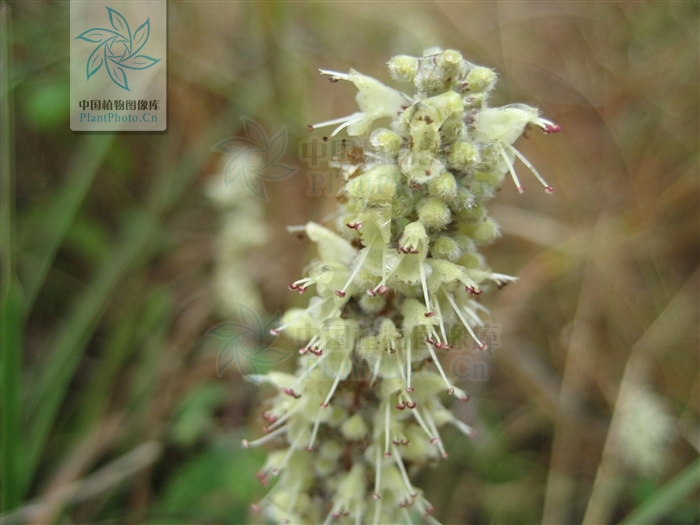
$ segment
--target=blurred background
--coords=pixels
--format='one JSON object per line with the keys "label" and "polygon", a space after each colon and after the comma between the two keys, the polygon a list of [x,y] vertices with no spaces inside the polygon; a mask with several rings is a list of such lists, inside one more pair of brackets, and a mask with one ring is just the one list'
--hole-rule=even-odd
{"label": "blurred background", "polygon": [[[284,228],[323,218],[336,209],[335,197],[309,191],[313,173],[330,174],[327,165],[311,166],[301,149],[310,136],[306,125],[355,112],[353,85],[331,84],[317,74],[318,67],[346,71],[351,67],[411,93],[410,87],[391,83],[384,64],[395,54],[421,55],[427,47],[455,48],[473,62],[493,68],[500,74],[492,105],[520,102],[535,105],[564,129],[555,136],[532,131],[517,145],[557,191],[547,196],[521,167],[527,191],[522,196],[507,182],[491,208],[504,236],[485,253],[494,270],[520,276],[519,282],[482,298],[500,325],[500,347],[487,356],[489,380],[464,384],[473,400],[456,408],[460,417],[478,430],[471,441],[452,429],[442,432],[450,458],[422,472],[416,480],[445,524],[698,523],[700,415],[698,361],[698,4],[694,2],[169,2],[168,129],[165,133],[76,133],[69,130],[69,2],[31,1],[2,4],[2,156],[2,508],[5,523],[60,523],[237,524],[261,522],[248,508],[267,493],[255,477],[266,452],[242,449],[240,439],[261,434],[260,405],[269,392],[244,381],[235,366],[216,365],[221,341],[204,334],[223,320],[238,320],[242,303],[263,319],[305,299],[286,290],[313,255],[312,245]],[[256,120],[271,137],[286,125],[289,143],[281,161],[300,170],[288,179],[264,182],[270,202],[259,201],[246,187],[224,184],[221,155],[210,148],[225,137],[243,136],[241,115]]]}

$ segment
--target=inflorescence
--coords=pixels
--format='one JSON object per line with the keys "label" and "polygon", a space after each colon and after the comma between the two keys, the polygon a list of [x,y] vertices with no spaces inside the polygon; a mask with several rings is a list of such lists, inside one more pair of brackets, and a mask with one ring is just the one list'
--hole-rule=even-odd
{"label": "inflorescence", "polygon": [[[272,335],[283,333],[300,345],[297,374],[273,372],[252,379],[274,385],[279,390],[264,413],[266,435],[255,441],[243,441],[246,447],[272,443],[282,446],[270,454],[259,477],[265,485],[275,476],[278,482],[259,505],[277,523],[411,523],[416,512],[433,524],[432,507],[412,481],[408,472],[446,455],[438,429],[449,423],[470,437],[475,431],[443,406],[443,391],[465,401],[469,396],[453,383],[438,354],[453,347],[455,334],[466,332],[482,351],[487,346],[477,336],[487,310],[476,300],[490,282],[500,287],[516,279],[489,269],[478,249],[499,236],[499,227],[485,209],[509,173],[519,193],[524,191],[513,165],[519,159],[550,194],[553,190],[513,144],[531,124],[548,133],[558,132],[560,127],[540,117],[537,109],[520,103],[496,108],[488,107],[488,96],[497,81],[495,71],[466,62],[458,51],[430,49],[422,57],[396,56],[387,64],[393,80],[414,84],[417,93],[411,97],[351,69],[349,74],[320,70],[333,81],[346,80],[356,85],[359,111],[349,116],[310,126],[310,130],[335,125],[331,137],[345,129],[350,137],[370,136],[362,155],[347,155],[334,161],[343,181],[337,234],[314,222],[300,228],[318,245],[319,258],[309,266],[305,277],[288,286],[301,294],[313,287],[315,294],[306,308],[288,310]],[[389,128],[372,129],[377,119],[392,119]]]}

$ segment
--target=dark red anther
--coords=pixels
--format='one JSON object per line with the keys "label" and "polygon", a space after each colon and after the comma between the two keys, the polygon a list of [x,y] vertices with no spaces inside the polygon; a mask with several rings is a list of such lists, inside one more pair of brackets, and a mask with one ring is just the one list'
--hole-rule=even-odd
{"label": "dark red anther", "polygon": [[545,188],[544,189],[547,194],[553,194],[554,192],[554,188],[550,186],[545,186]]}
{"label": "dark red anther", "polygon": [[374,493],[373,495],[373,499],[377,500],[381,499],[381,496],[378,494]]}
{"label": "dark red anther", "polygon": [[383,457],[387,458],[392,456],[391,452],[387,452],[383,454]]}
{"label": "dark red anther", "polygon": [[404,390],[406,390],[406,392],[410,393],[414,392],[415,389],[412,387],[408,387]]}
{"label": "dark red anther", "polygon": [[335,295],[341,298],[344,298],[346,295],[346,293],[342,291],[338,290],[339,291],[335,291]]}
{"label": "dark red anther", "polygon": [[307,130],[310,132],[314,131],[314,129],[313,125],[307,125]]}
{"label": "dark red anther", "polygon": [[278,329],[270,329],[269,331],[270,335],[277,336],[281,333],[280,332]]}
{"label": "dark red anther", "polygon": [[[263,486],[267,486],[269,484],[269,480],[267,476],[263,471],[256,473],[256,476],[259,480]],[[254,505],[254,507],[258,507],[256,506]],[[253,509],[256,510],[257,512],[257,509]]]}
{"label": "dark red anther", "polygon": [[487,349],[489,344],[483,343],[479,345],[478,344],[478,349],[483,351]]}
{"label": "dark red anther", "polygon": [[300,394],[296,393],[293,389],[284,387],[286,388],[282,388],[281,391],[285,394],[295,398],[296,399],[300,398],[301,396]]}
{"label": "dark red anther", "polygon": [[404,410],[406,408],[406,404],[403,402],[402,402],[397,405],[396,404],[396,408],[400,410]]}
{"label": "dark red anther", "polygon": [[425,317],[430,318],[434,316],[435,315],[434,312],[426,312],[424,315]]}
{"label": "dark red anther", "polygon": [[546,124],[544,128],[543,127],[543,132],[548,134],[551,133],[556,133],[558,132],[562,129],[560,125],[554,124]]}
{"label": "dark red anther", "polygon": [[376,295],[376,294],[373,289],[368,289],[366,292],[369,297],[375,297]]}
{"label": "dark red anther", "polygon": [[414,409],[417,405],[417,402],[413,401],[415,402],[406,402],[406,406],[410,409]]}
{"label": "dark red anther", "polygon": [[525,188],[524,186],[520,186],[516,188],[516,189],[518,193],[523,194],[525,192]]}
{"label": "dark red anther", "polygon": [[383,285],[377,289],[377,293],[382,295],[386,294],[389,290],[389,289],[387,286]]}
{"label": "dark red anther", "polygon": [[454,388],[450,387],[447,391],[449,395],[453,395],[455,390]]}
{"label": "dark red anther", "polygon": [[356,222],[358,223],[347,223],[346,226],[351,229],[358,230],[360,230],[362,227],[362,223]]}
{"label": "dark red anther", "polygon": [[439,437],[435,437],[430,440],[431,445],[432,444],[436,444],[439,440],[440,442],[440,438]]}
{"label": "dark red anther", "polygon": [[328,403],[324,401],[325,402],[320,403],[320,406],[323,408],[327,408],[329,405],[329,403]]}

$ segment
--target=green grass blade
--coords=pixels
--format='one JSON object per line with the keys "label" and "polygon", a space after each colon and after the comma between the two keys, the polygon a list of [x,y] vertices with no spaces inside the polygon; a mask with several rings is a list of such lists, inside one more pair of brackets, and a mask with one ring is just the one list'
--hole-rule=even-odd
{"label": "green grass blade", "polygon": [[14,281],[2,301],[0,316],[0,371],[1,419],[2,435],[0,441],[0,461],[2,465],[2,481],[0,493],[2,513],[10,510],[19,505],[23,497],[25,476],[23,462],[22,397],[22,305],[20,289]]}
{"label": "green grass blade", "polygon": [[40,230],[31,236],[39,240],[36,250],[28,260],[24,274],[23,282],[26,298],[25,313],[30,311],[66,234],[74,219],[111,145],[117,134],[90,134],[83,137],[68,169],[64,182],[55,199],[52,200],[51,208],[46,215],[51,219],[42,222]]}
{"label": "green grass blade", "polygon": [[49,435],[58,411],[65,397],[71,380],[96,327],[100,320],[110,297],[127,270],[139,259],[145,256],[149,242],[158,229],[158,222],[152,217],[146,216],[132,224],[122,243],[117,246],[88,288],[81,295],[68,321],[60,331],[51,349],[49,360],[45,364],[33,392],[34,400],[30,432],[29,449],[27,455],[30,472],[34,471]]}
{"label": "green grass blade", "polygon": [[12,91],[10,87],[11,65],[10,45],[11,37],[11,13],[8,5],[4,1],[0,6],[0,196],[0,257],[2,262],[0,318],[0,458],[2,477],[0,488],[0,512],[8,511],[18,506],[22,502],[24,474],[22,462],[23,454],[22,407],[22,359],[23,355],[22,337],[23,323],[21,291],[16,280],[14,252],[15,248],[14,231],[14,158],[12,100]]}
{"label": "green grass blade", "polygon": [[[33,476],[73,377],[88,344],[114,291],[127,273],[136,263],[144,261],[157,249],[156,235],[160,230],[163,214],[169,210],[183,194],[209,154],[210,145],[223,134],[224,125],[231,117],[226,114],[216,126],[177,161],[177,167],[164,166],[150,194],[147,210],[141,209],[130,222],[122,241],[107,258],[88,287],[78,298],[66,323],[59,331],[33,384],[29,409],[30,417],[30,426],[27,444],[27,457],[29,480]],[[175,138],[166,145],[176,151],[179,139]]]}
{"label": "green grass blade", "polygon": [[672,511],[677,505],[681,501],[688,496],[700,486],[700,459],[697,459],[667,483],[652,497],[643,503],[622,521],[619,525],[633,525],[652,524]]}

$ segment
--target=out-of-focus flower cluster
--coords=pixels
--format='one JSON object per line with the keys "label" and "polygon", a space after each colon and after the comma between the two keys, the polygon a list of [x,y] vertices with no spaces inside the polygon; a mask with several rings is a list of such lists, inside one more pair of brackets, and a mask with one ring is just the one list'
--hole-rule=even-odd
{"label": "out-of-focus flower cluster", "polygon": [[[350,136],[369,135],[369,147],[361,154],[336,159],[344,184],[337,233],[311,222],[302,229],[318,246],[319,258],[308,267],[305,277],[288,286],[301,294],[310,289],[315,293],[306,309],[289,309],[273,333],[283,333],[300,345],[297,374],[273,372],[252,379],[274,385],[278,392],[264,413],[266,436],[244,445],[278,444],[259,476],[264,483],[279,478],[261,505],[269,518],[279,523],[381,523],[412,522],[414,513],[433,524],[432,508],[408,473],[445,455],[438,428],[451,423],[469,437],[474,431],[443,406],[443,392],[465,401],[469,396],[453,384],[449,371],[442,368],[439,353],[453,347],[455,334],[466,330],[482,350],[486,345],[476,336],[486,310],[476,299],[490,285],[502,286],[516,278],[491,271],[478,249],[497,238],[500,230],[485,208],[509,173],[519,191],[523,191],[513,164],[518,158],[551,193],[551,188],[513,144],[529,125],[538,126],[547,134],[560,128],[539,116],[537,109],[521,104],[490,108],[487,97],[497,81],[493,70],[466,62],[458,51],[430,49],[422,57],[396,56],[388,62],[393,79],[415,85],[416,95],[408,96],[352,69],[348,74],[322,70],[332,81],[347,80],[355,84],[360,112],[310,127],[336,126],[331,136],[345,129]],[[372,129],[377,119],[391,119],[391,127]]]}

